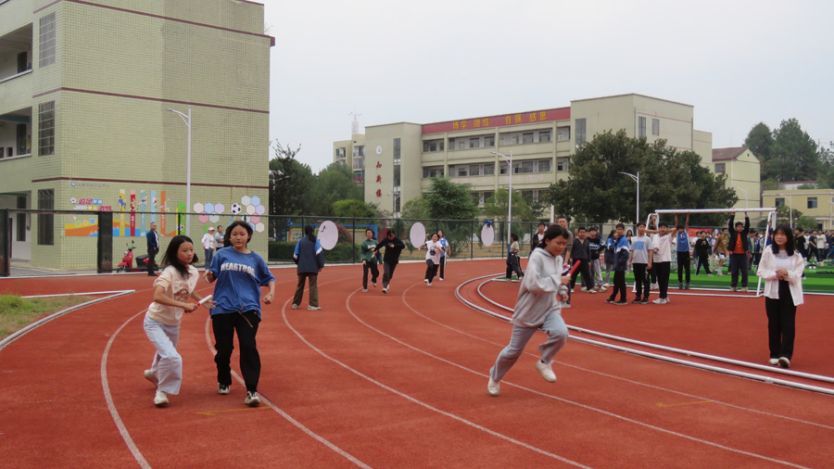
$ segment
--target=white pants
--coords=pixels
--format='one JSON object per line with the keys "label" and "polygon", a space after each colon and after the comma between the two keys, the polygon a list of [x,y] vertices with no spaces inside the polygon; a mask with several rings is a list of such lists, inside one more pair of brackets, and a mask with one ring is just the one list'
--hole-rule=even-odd
{"label": "white pants", "polygon": [[150,369],[158,381],[158,389],[168,394],[177,395],[180,390],[182,378],[182,359],[176,348],[180,327],[162,324],[146,316],[144,322],[144,328],[147,336],[157,350]]}

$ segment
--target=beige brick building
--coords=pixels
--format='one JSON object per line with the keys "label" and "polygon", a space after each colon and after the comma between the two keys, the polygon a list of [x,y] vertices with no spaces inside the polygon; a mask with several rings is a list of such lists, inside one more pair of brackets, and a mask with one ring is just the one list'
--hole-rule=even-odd
{"label": "beige brick building", "polygon": [[[382,208],[398,214],[404,203],[428,190],[431,177],[446,175],[456,182],[473,184],[473,198],[482,203],[500,187],[508,185],[511,173],[513,187],[529,198],[536,199],[540,192],[559,180],[567,178],[570,157],[576,147],[602,131],[624,129],[630,137],[646,137],[649,142],[664,138],[668,145],[683,150],[692,150],[701,156],[703,165],[712,168],[712,137],[710,133],[694,129],[693,106],[636,94],[621,95],[572,101],[569,107],[533,110],[503,115],[483,116],[429,124],[397,123],[367,126],[364,135],[364,159],[361,166],[356,159],[349,159],[347,141],[334,143],[334,161],[343,161],[364,177],[366,202],[378,203]],[[513,170],[509,170],[506,161],[492,152],[513,156]],[[624,183],[633,183],[624,176]],[[353,142],[361,141],[354,135]]]}
{"label": "beige brick building", "polygon": [[[259,215],[266,212],[269,85],[269,51],[274,39],[263,34],[264,5],[248,1],[220,0],[162,0],[153,2],[120,0],[0,0],[0,148],[0,208],[39,208],[74,211],[78,214],[30,217],[20,213],[12,217],[13,261],[30,261],[33,267],[84,268],[95,265],[94,217],[88,211],[110,210],[114,212],[114,246],[119,252],[130,239],[144,252],[144,236],[152,220],[157,222],[166,237],[177,232],[176,216],[138,212],[199,212],[190,222],[190,237],[199,239],[208,225],[228,224],[235,217],[230,208],[236,203],[257,227]],[[187,113],[191,108],[191,207],[186,207],[188,126],[168,108]],[[265,241],[254,246],[263,251]]]}
{"label": "beige brick building", "polygon": [[[733,208],[761,208],[761,161],[747,147],[730,147],[728,148],[720,148],[712,150],[712,170],[717,174],[725,174],[727,178],[726,186],[734,188],[739,199]],[[774,205],[765,205],[770,208]]]}
{"label": "beige brick building", "polygon": [[772,207],[787,206],[800,211],[804,217],[805,216],[814,218],[817,222],[819,229],[830,230],[834,229],[834,189],[782,189],[778,190],[768,190],[763,192],[763,206]]}

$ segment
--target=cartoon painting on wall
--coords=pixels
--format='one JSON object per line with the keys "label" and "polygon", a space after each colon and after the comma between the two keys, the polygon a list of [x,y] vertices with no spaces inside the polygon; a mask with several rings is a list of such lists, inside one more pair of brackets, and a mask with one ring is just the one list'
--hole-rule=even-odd
{"label": "cartoon painting on wall", "polygon": [[[230,207],[230,218],[224,224],[226,227],[239,217],[250,225],[255,232],[262,232],[265,230],[265,226],[260,217],[265,213],[265,208],[261,203],[259,196],[242,196],[240,203],[232,203]],[[209,226],[216,224],[221,221],[221,216],[225,210],[224,204],[202,203],[195,203],[193,207],[194,212],[199,213],[198,221],[204,224],[203,228],[203,232],[207,231]]]}

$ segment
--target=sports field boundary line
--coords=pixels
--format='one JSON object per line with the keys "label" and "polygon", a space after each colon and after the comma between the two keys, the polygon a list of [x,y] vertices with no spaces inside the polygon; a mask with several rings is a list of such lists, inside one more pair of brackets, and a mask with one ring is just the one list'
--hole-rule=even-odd
{"label": "sports field boundary line", "polygon": [[[53,320],[75,311],[91,305],[119,297],[135,293],[136,290],[123,290],[104,297],[95,299],[69,307],[44,317],[13,333],[0,341],[0,350],[1,350],[23,336],[37,328]],[[69,296],[68,295],[57,295],[59,296]]]}
{"label": "sports field boundary line", "polygon": [[[738,371],[676,358],[585,338],[569,335],[568,338],[580,342],[636,355],[709,371],[745,378],[769,384],[777,384],[788,387],[834,396],[834,389],[826,388],[798,383],[788,380]],[[470,283],[497,275],[493,274],[474,278],[460,284],[455,291],[456,297],[463,303],[473,309],[480,312],[507,322],[511,322],[511,317],[481,307],[463,298],[460,294],[460,289]],[[748,365],[739,365],[754,368],[761,367],[770,372],[780,372],[787,375],[799,377],[795,371],[774,368],[772,369],[759,365],[747,362],[740,362]],[[716,357],[712,360],[732,364],[730,359]],[[568,329],[578,332],[589,333],[579,328],[568,325]],[[689,352],[686,354],[701,359],[699,352]],[[646,347],[659,348],[663,347],[656,344],[651,344]],[[486,299],[491,303],[495,303],[482,295],[482,298]],[[505,306],[500,305],[501,308],[511,310]],[[631,340],[623,338],[624,343]],[[488,282],[482,283],[479,287]]]}

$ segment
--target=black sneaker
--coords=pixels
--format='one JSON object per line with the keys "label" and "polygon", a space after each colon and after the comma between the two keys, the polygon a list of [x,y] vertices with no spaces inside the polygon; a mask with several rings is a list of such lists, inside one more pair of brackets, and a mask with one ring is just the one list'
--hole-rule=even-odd
{"label": "black sneaker", "polygon": [[633,304],[642,304],[642,301],[640,299],[636,299],[631,302]]}
{"label": "black sneaker", "polygon": [[625,301],[618,301],[613,303],[614,305],[623,306],[627,305],[628,303]]}
{"label": "black sneaker", "polygon": [[679,288],[680,290],[684,290],[684,285],[683,283],[679,283]]}
{"label": "black sneaker", "polygon": [[691,284],[687,283],[684,288],[686,290],[690,290],[690,285]]}
{"label": "black sneaker", "polygon": [[607,303],[611,303],[612,305],[615,301],[614,300],[609,298],[610,299],[606,299],[605,302]]}
{"label": "black sneaker", "polygon": [[218,394],[224,395],[228,395],[230,392],[230,386],[228,385],[218,384]]}

